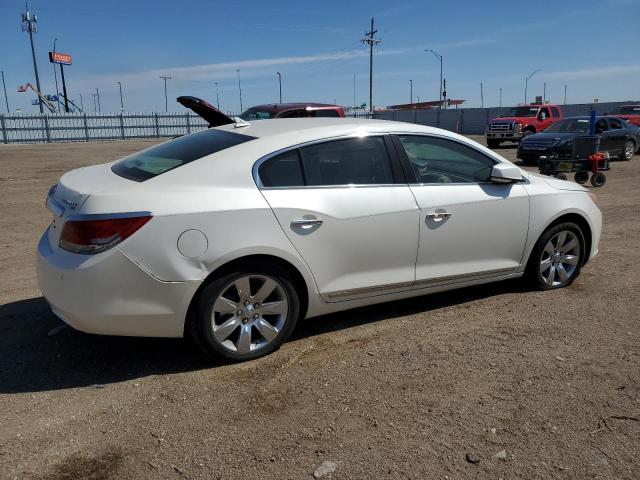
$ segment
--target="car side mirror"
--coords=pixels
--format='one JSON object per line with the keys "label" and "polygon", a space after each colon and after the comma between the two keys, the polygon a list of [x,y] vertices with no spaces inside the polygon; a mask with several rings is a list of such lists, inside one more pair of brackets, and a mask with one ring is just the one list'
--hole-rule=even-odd
{"label": "car side mirror", "polygon": [[511,183],[521,181],[523,177],[520,168],[512,164],[508,163],[499,163],[494,165],[491,171],[490,178],[491,182],[496,183]]}

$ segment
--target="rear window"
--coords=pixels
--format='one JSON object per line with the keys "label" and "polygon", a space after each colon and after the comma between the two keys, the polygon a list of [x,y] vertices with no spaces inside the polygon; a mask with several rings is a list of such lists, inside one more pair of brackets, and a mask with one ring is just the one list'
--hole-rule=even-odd
{"label": "rear window", "polygon": [[321,109],[319,110],[315,110],[314,112],[314,116],[317,117],[340,117],[340,116],[337,110],[331,109]]}
{"label": "rear window", "polygon": [[174,139],[137,153],[113,165],[111,170],[121,177],[140,182],[144,181],[206,156],[243,143],[254,139],[255,137],[214,129],[209,129],[204,131]]}

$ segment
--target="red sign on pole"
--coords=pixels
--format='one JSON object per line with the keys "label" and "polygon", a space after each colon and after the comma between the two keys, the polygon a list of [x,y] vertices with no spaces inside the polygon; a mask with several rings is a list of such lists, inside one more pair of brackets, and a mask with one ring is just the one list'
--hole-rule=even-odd
{"label": "red sign on pole", "polygon": [[70,54],[63,53],[59,52],[49,52],[49,55],[50,63],[56,63],[64,65],[71,65],[72,63],[72,58]]}

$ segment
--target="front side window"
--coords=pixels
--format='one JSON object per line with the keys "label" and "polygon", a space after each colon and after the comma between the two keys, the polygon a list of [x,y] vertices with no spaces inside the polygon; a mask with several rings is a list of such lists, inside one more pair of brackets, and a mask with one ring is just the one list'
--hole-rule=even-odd
{"label": "front side window", "polygon": [[394,180],[389,157],[383,137],[361,137],[325,142],[300,148],[300,153],[304,175],[308,186],[354,185],[393,184]]}
{"label": "front side window", "polygon": [[240,116],[240,118],[246,121],[251,121],[269,119],[274,118],[274,111],[262,110],[256,107],[252,107],[243,112]]}
{"label": "front side window", "polygon": [[476,183],[489,182],[492,167],[496,163],[485,155],[472,148],[457,142],[440,138],[424,136],[400,135],[398,137],[407,154],[410,164],[415,174],[417,183]]}
{"label": "front side window", "polygon": [[209,129],[196,133],[180,137],[160,144],[134,154],[118,162],[111,167],[112,171],[121,177],[140,182],[144,181],[206,156],[240,144],[254,139],[256,137],[214,129]]}

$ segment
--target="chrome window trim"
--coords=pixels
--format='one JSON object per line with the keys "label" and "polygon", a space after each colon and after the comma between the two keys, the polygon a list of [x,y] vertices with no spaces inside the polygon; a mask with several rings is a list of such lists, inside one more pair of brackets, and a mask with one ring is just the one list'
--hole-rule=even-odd
{"label": "chrome window trim", "polygon": [[[407,183],[379,184],[354,184],[332,185],[294,186],[266,187],[263,185],[259,176],[259,168],[263,163],[272,158],[283,153],[312,145],[334,141],[354,138],[373,137],[385,137],[389,135],[389,132],[354,132],[352,133],[319,139],[309,141],[283,148],[268,154],[258,159],[254,164],[252,168],[252,175],[255,183],[259,190],[310,189],[343,188],[368,188],[373,187],[377,188],[391,186],[395,187],[400,186],[407,186]],[[392,162],[391,154],[388,153],[389,161]]]}

